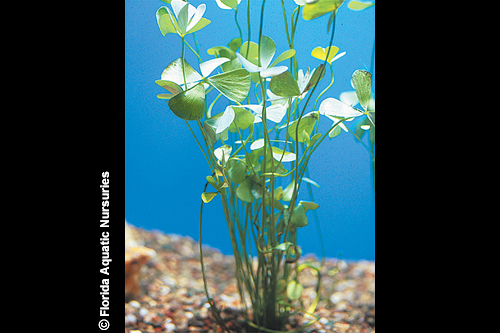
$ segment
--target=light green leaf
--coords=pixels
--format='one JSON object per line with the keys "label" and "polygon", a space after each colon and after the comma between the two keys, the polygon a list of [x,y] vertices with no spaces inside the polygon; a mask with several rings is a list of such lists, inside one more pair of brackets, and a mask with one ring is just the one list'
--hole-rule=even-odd
{"label": "light green leaf", "polygon": [[224,145],[214,150],[214,154],[217,159],[226,163],[230,156],[232,149],[232,147],[228,145]]}
{"label": "light green leaf", "polygon": [[340,135],[341,131],[341,127],[339,126],[335,127],[331,132],[330,130],[329,137],[331,139],[339,135]]}
{"label": "light green leaf", "polygon": [[289,282],[287,286],[287,296],[291,301],[296,300],[300,298],[302,294],[304,287],[298,282],[294,280],[293,280]]}
{"label": "light green leaf", "polygon": [[363,115],[363,113],[340,101],[334,98],[326,98],[321,104],[319,109],[319,113],[323,115],[328,116],[347,118],[355,117]]}
{"label": "light green leaf", "polygon": [[217,183],[216,183],[215,179],[211,176],[207,176],[206,178],[209,183],[216,189],[218,189]]}
{"label": "light green leaf", "polygon": [[290,221],[290,225],[297,227],[303,227],[308,225],[308,219],[306,215],[305,214],[306,211],[303,205],[299,203],[294,209],[292,215],[291,213]]}
{"label": "light green leaf", "polygon": [[260,58],[261,66],[264,70],[268,68],[271,61],[274,56],[276,50],[276,46],[274,42],[270,37],[266,36],[262,36],[260,42]]}
{"label": "light green leaf", "polygon": [[241,162],[239,162],[229,169],[228,173],[229,177],[234,183],[239,184],[243,182],[246,178],[247,177],[246,170],[247,169],[245,164]]}
{"label": "light green leaf", "polygon": [[[179,33],[180,31],[181,36],[185,35],[186,33],[186,29],[188,25],[188,14],[189,4],[186,3],[180,10],[177,14],[177,24],[180,29]],[[174,10],[177,8],[173,6]]]}
{"label": "light green leaf", "polygon": [[157,22],[161,32],[163,36],[164,36],[169,33],[177,33],[177,32],[174,25],[171,21],[175,21],[175,18],[170,16],[169,11],[164,5],[157,10],[156,15]]}
{"label": "light green leaf", "polygon": [[157,94],[157,98],[162,99],[168,100],[169,99],[173,97],[174,96],[176,95],[170,94]]}
{"label": "light green leaf", "polygon": [[308,183],[309,183],[314,186],[318,188],[320,188],[320,185],[316,182],[308,178],[304,177],[303,176],[302,180]]}
{"label": "light green leaf", "polygon": [[[162,72],[161,76],[161,80],[174,82],[179,85],[183,85],[184,83],[182,62],[182,58],[179,58],[174,61]],[[184,61],[184,67],[185,71],[186,81],[188,83],[196,82],[201,80],[202,76],[191,67],[187,61]]]}
{"label": "light green leaf", "polygon": [[234,120],[229,129],[232,133],[236,132],[238,128],[242,130],[246,129],[254,123],[255,117],[252,113],[243,108],[239,107],[232,106],[233,110],[234,110],[235,116]]}
{"label": "light green leaf", "polygon": [[204,85],[201,82],[188,90],[178,94],[169,100],[169,106],[172,112],[177,116],[185,120],[200,120],[204,115],[206,110],[205,93]]}
{"label": "light green leaf", "polygon": [[[259,45],[254,42],[246,42],[241,46],[240,53],[242,56],[253,64],[258,66],[258,46]],[[247,50],[248,52],[248,57],[247,54]]]}
{"label": "light green leaf", "polygon": [[290,49],[290,50],[285,51],[272,63],[270,67],[273,67],[280,62],[288,59],[294,56],[295,55],[295,51],[294,49]]}
{"label": "light green leaf", "polygon": [[209,24],[211,23],[211,21],[205,18],[201,18],[199,22],[192,28],[188,31],[189,34],[193,33],[203,28]]}
{"label": "light green leaf", "polygon": [[299,204],[300,205],[302,205],[306,211],[309,210],[314,210],[320,207],[319,206],[317,203],[304,201],[300,201]]}
{"label": "light green leaf", "polygon": [[178,94],[184,90],[179,86],[179,85],[172,81],[160,80],[156,80],[155,83],[167,90],[172,94],[172,97]]}
{"label": "light green leaf", "polygon": [[229,49],[230,49],[234,52],[236,52],[238,48],[242,45],[242,41],[241,38],[236,38],[232,40],[231,41],[228,45]]}
{"label": "light green leaf", "polygon": [[229,99],[235,102],[241,102],[247,96],[250,89],[251,81],[249,73],[244,69],[237,69],[232,71],[216,75],[207,79],[208,83],[210,84],[219,91],[225,96]]}
{"label": "light green leaf", "polygon": [[203,193],[202,194],[202,199],[204,203],[208,203],[219,193],[217,192],[205,192]]}
{"label": "light green leaf", "polygon": [[238,1],[236,0],[220,0],[220,2],[221,2],[228,7],[229,7],[236,10],[238,5]]}
{"label": "light green leaf", "polygon": [[[324,61],[325,59],[330,63],[332,63],[334,58],[340,49],[336,46],[333,46],[325,48],[319,46],[312,50],[311,55],[316,58]],[[328,53],[328,60],[326,57]]]}
{"label": "light green leaf", "polygon": [[363,70],[357,70],[352,74],[351,86],[355,89],[357,97],[362,108],[366,111],[370,101],[371,91],[371,81],[372,75],[370,72]]}
{"label": "light green leaf", "polygon": [[172,3],[171,2],[171,0],[161,0],[162,2],[166,2],[168,4]]}
{"label": "light green leaf", "polygon": [[284,251],[286,251],[289,247],[293,245],[294,244],[290,242],[287,242],[280,244],[275,247],[274,249]]}
{"label": "light green leaf", "polygon": [[270,88],[273,94],[284,97],[290,97],[297,96],[301,95],[301,93],[297,83],[294,79],[292,75],[289,71],[285,71],[285,72],[272,78],[270,84]]}
{"label": "light green leaf", "polygon": [[228,130],[226,130],[220,133],[221,134],[216,134],[216,125],[218,118],[220,118],[223,114],[224,113],[219,113],[204,121],[203,126],[208,136],[211,141],[210,143],[213,147],[213,144],[219,140],[219,138],[225,141],[228,139]]}
{"label": "light green leaf", "polygon": [[296,154],[289,152],[284,151],[276,147],[272,147],[273,155],[273,156],[276,161],[287,162],[291,162],[296,160]]}
{"label": "light green leaf", "polygon": [[219,134],[225,130],[229,128],[229,127],[232,123],[235,117],[235,114],[233,108],[229,105],[224,112],[223,115],[218,118],[215,124],[216,132],[216,134]]}
{"label": "light green leaf", "polygon": [[293,181],[283,190],[282,199],[284,201],[291,201],[293,193],[293,190],[295,182]]}
{"label": "light green leaf", "polygon": [[[302,134],[304,130],[309,136],[311,132],[312,134],[313,129],[318,118],[318,111],[313,111],[303,116],[300,122],[298,132],[299,133],[298,138],[298,142],[304,142],[306,139]],[[289,123],[288,133],[289,137],[295,141],[296,137],[297,126],[298,120]]]}
{"label": "light green leaf", "polygon": [[306,20],[310,20],[314,19],[323,15],[334,11],[341,6],[344,0],[318,0],[312,3],[306,3],[303,10],[303,18]]}
{"label": "light green leaf", "polygon": [[355,11],[360,11],[370,7],[375,6],[375,3],[372,1],[356,1],[354,0],[349,3],[348,8]]}
{"label": "light green leaf", "polygon": [[246,177],[246,179],[238,186],[236,194],[240,200],[250,203],[254,201],[255,198],[252,193],[252,182],[251,177]]}

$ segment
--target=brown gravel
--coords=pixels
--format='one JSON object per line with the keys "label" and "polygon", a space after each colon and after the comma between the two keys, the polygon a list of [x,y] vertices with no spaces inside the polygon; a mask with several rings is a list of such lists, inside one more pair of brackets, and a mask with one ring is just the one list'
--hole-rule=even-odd
{"label": "brown gravel", "polygon": [[[125,333],[166,332],[198,332],[209,333],[222,332],[221,328],[217,326],[206,299],[199,260],[198,244],[192,238],[147,231],[134,227],[138,241],[141,245],[154,249],[158,255],[141,268],[141,295],[125,304]],[[321,298],[315,313],[321,317],[319,321],[303,330],[309,333],[350,332],[375,332],[375,262],[370,261],[348,262],[336,259],[328,259],[322,272]],[[247,328],[240,310],[242,306],[239,298],[234,275],[234,261],[232,256],[223,255],[216,249],[204,247],[205,269],[209,286],[209,295],[214,298],[216,304],[227,327],[233,332],[256,332],[255,328]],[[304,270],[299,279],[304,286],[304,304],[307,308],[315,296],[316,277],[308,270]],[[288,330],[296,329],[304,324],[304,315],[296,315],[287,326]],[[300,262],[319,262],[315,256],[305,256]]]}

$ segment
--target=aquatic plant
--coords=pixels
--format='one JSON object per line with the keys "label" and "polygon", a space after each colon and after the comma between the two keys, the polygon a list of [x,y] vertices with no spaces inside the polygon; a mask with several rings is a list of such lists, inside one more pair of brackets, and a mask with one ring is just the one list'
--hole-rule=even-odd
{"label": "aquatic plant", "polygon": [[[210,20],[204,18],[206,6],[201,3],[197,8],[183,0],[162,0],[172,7],[162,6],[157,10],[156,19],[162,35],[177,34],[182,40],[181,57],[167,66],[156,83],[169,92],[157,96],[168,101],[170,110],[187,124],[206,160],[210,171],[201,195],[200,220],[200,259],[207,298],[216,319],[220,319],[218,307],[208,293],[203,260],[201,225],[204,205],[220,194],[222,206],[234,253],[238,291],[245,307],[248,324],[260,331],[280,332],[291,315],[301,312],[309,319],[297,332],[312,324],[320,318],[314,314],[320,296],[321,268],[308,263],[298,264],[302,250],[297,243],[298,231],[309,224],[307,212],[317,210],[320,206],[312,201],[298,200],[298,193],[303,183],[320,187],[308,174],[308,165],[314,152],[327,137],[331,139],[340,134],[342,129],[351,132],[370,152],[374,166],[375,118],[371,79],[373,74],[363,69],[353,72],[351,83],[354,91],[343,93],[339,99],[329,97],[319,101],[333,84],[333,63],[346,54],[333,45],[337,10],[345,0],[294,0],[297,6],[292,13],[289,27],[284,2],[281,0],[287,40],[289,48],[276,57],[276,45],[272,38],[263,34],[263,21],[266,0],[261,1],[259,33],[255,42],[251,40],[250,5],[247,0],[248,35],[245,42],[236,14],[241,0],[215,0],[222,10],[235,10],[235,22],[240,34],[225,46],[215,46],[208,49],[207,54],[216,58],[204,61],[201,56],[186,40],[186,36],[209,26]],[[293,44],[301,12],[303,20],[313,20],[328,13],[327,32],[331,35],[327,47],[319,46],[312,50],[311,56],[324,62],[314,69],[300,70]],[[317,276],[316,297],[306,309],[302,297],[303,287],[298,280],[303,269],[310,269]],[[327,64],[330,68],[331,82],[316,98],[314,105],[309,103],[320,81],[324,78]],[[195,54],[199,61],[199,72],[185,60],[185,45]],[[215,105],[222,95],[232,103],[222,112],[212,114]],[[319,133],[318,123],[323,118],[333,122],[327,133]],[[360,10],[372,6],[371,2],[351,1],[350,8]],[[214,89],[219,92],[208,107],[207,94]],[[370,148],[361,140],[366,130],[370,133]],[[343,122],[361,119],[352,131]],[[200,134],[196,135],[189,122],[196,122]],[[250,97],[259,102],[251,104]],[[224,321],[218,320],[224,330]],[[220,72],[212,75],[218,67]],[[359,103],[361,109],[353,107]],[[199,46],[194,37],[197,51]]]}

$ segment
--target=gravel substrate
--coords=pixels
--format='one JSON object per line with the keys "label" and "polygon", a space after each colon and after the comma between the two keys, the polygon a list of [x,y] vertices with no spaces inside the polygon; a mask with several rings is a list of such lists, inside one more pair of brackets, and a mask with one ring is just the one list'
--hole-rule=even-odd
{"label": "gravel substrate", "polygon": [[[147,231],[133,227],[137,241],[143,245],[156,251],[158,255],[141,268],[141,295],[125,304],[125,333],[166,332],[200,332],[209,333],[222,332],[212,315],[205,295],[199,257],[198,244],[192,238]],[[321,291],[321,298],[315,313],[322,319],[303,330],[308,333],[347,332],[375,332],[375,262],[370,261],[348,262],[336,259],[328,259],[322,272]],[[205,269],[209,286],[209,296],[213,297],[227,328],[234,332],[256,332],[255,328],[247,327],[239,310],[242,306],[238,293],[234,273],[234,261],[232,256],[223,255],[216,249],[204,247]],[[316,277],[305,269],[299,278],[304,288],[303,295],[306,308],[311,303],[315,296]],[[291,330],[301,327],[306,319],[300,314],[292,318],[286,329]],[[315,256],[304,256],[299,262],[319,262]]]}

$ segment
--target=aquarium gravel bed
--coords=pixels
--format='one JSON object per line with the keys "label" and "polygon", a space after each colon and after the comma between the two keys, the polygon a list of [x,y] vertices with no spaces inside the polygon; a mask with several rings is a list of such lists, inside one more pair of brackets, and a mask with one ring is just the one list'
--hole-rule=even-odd
{"label": "aquarium gravel bed", "polygon": [[[198,243],[191,238],[134,228],[137,241],[143,245],[156,251],[157,255],[141,268],[141,294],[134,299],[125,304],[125,333],[154,332],[222,332],[211,312],[205,295],[199,257]],[[320,320],[306,328],[303,332],[375,332],[375,262],[370,261],[348,262],[336,259],[328,259],[323,268],[319,303],[315,314],[320,316]],[[234,257],[222,254],[216,249],[205,246],[203,251],[210,297],[214,299],[215,303],[226,326],[232,332],[256,332],[256,329],[247,326],[240,310],[243,306],[240,301],[234,275]],[[315,297],[316,275],[304,272],[299,279],[304,287],[304,304],[307,308]],[[301,313],[293,317],[286,329],[291,331],[302,326],[308,318]],[[319,259],[314,256],[303,256],[299,262],[313,262],[318,263]]]}

